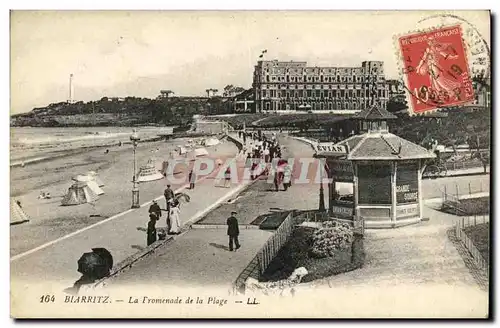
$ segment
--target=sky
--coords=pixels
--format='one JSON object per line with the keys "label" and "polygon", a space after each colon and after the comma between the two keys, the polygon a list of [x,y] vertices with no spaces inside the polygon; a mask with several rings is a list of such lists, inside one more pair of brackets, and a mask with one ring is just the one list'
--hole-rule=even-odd
{"label": "sky", "polygon": [[[69,91],[69,75],[74,73],[74,100],[97,100],[103,97],[156,97],[162,89],[173,90],[176,95],[202,96],[209,87],[222,90],[225,85],[231,84],[247,88],[251,87],[254,67],[262,50],[267,49],[264,59],[307,61],[309,66],[360,66],[363,60],[384,60],[386,78],[398,78],[398,64],[394,37],[423,28],[457,22],[450,18],[427,18],[440,12],[396,12],[272,11],[94,11],[12,11],[10,24],[11,50],[11,114],[24,112],[53,103],[67,100]],[[486,11],[449,12],[464,18],[477,29],[483,38],[489,42],[490,34],[489,16]]]}

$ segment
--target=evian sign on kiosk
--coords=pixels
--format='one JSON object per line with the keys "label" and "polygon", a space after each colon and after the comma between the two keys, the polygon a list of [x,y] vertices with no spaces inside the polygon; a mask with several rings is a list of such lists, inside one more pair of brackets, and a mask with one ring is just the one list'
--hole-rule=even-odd
{"label": "evian sign on kiosk", "polygon": [[337,145],[334,143],[317,143],[315,149],[317,153],[337,153],[340,155],[344,154],[345,156],[348,152],[348,146],[346,145]]}

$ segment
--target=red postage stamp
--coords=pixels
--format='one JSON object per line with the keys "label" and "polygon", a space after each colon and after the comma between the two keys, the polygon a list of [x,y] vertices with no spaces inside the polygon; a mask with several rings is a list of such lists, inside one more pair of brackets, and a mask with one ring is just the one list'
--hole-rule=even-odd
{"label": "red postage stamp", "polygon": [[397,40],[400,48],[403,71],[406,79],[406,86],[411,96],[411,101],[410,105],[414,113],[421,113],[438,108],[453,106],[470,102],[474,100],[474,94],[465,47],[463,43],[461,25],[456,26],[444,27],[428,31],[402,36]]}

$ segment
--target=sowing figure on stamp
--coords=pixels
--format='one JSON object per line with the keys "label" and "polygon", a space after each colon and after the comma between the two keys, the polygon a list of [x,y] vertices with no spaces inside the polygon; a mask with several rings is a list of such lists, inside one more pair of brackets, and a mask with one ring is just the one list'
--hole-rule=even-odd
{"label": "sowing figure on stamp", "polygon": [[460,88],[461,84],[454,79],[458,78],[454,74],[459,75],[462,73],[458,67],[455,72],[446,71],[443,67],[442,62],[448,59],[455,59],[459,57],[453,47],[448,43],[443,43],[437,42],[434,38],[430,38],[426,41],[428,45],[416,70],[419,75],[429,75],[431,83],[431,87],[435,92],[443,94],[444,92],[451,97],[452,96],[456,96],[454,90]]}

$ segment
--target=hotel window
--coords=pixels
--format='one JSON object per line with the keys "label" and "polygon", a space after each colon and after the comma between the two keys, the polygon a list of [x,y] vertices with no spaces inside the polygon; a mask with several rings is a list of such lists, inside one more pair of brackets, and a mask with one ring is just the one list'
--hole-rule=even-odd
{"label": "hotel window", "polygon": [[340,97],[343,98],[344,98],[345,94],[345,90],[340,90]]}
{"label": "hotel window", "polygon": [[307,97],[312,97],[312,90],[307,90]]}
{"label": "hotel window", "polygon": [[333,92],[333,98],[336,98],[337,97],[337,93],[336,90],[331,91]]}
{"label": "hotel window", "polygon": [[298,94],[301,99],[304,95],[304,94],[303,90],[299,90],[298,93]]}
{"label": "hotel window", "polygon": [[320,96],[321,91],[320,90],[316,90],[315,95],[318,99]]}
{"label": "hotel window", "polygon": [[353,96],[353,90],[348,90],[348,94],[349,98],[352,98]]}
{"label": "hotel window", "polygon": [[328,109],[331,110],[333,109],[333,105],[330,101],[328,104]]}

